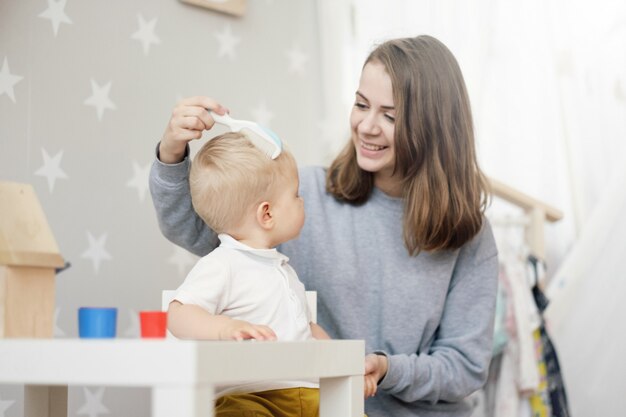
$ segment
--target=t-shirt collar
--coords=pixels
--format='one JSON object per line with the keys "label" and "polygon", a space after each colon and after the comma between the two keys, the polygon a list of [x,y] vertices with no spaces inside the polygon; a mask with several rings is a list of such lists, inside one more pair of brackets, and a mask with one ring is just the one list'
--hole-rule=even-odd
{"label": "t-shirt collar", "polygon": [[288,262],[289,258],[283,254],[279,252],[274,248],[268,249],[257,249],[249,246],[238,241],[228,234],[222,233],[217,235],[220,241],[220,247],[237,250],[261,257],[270,260],[278,261],[281,264]]}

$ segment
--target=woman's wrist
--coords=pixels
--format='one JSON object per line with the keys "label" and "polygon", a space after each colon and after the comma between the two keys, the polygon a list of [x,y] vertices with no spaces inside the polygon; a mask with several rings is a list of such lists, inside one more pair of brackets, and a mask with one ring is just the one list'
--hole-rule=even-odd
{"label": "woman's wrist", "polygon": [[379,385],[381,382],[385,377],[388,371],[388,369],[389,363],[387,354],[385,352],[377,351],[376,352],[372,352],[378,357],[379,365],[380,370],[381,368],[380,376],[377,382]]}
{"label": "woman's wrist", "polygon": [[161,141],[157,149],[157,158],[162,162],[166,164],[175,164],[180,162],[184,160],[187,155],[187,144],[180,149],[173,150],[162,141]]}

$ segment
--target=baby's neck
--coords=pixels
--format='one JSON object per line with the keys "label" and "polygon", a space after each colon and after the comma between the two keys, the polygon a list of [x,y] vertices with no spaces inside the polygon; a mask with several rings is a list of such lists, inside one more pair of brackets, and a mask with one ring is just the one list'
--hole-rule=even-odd
{"label": "baby's neck", "polygon": [[225,233],[229,234],[232,238],[245,245],[255,249],[272,249],[277,245],[273,244],[267,233],[253,232],[252,233],[249,229],[245,231],[236,231],[238,230],[226,231]]}
{"label": "baby's neck", "polygon": [[255,249],[271,249],[274,247],[269,244],[269,242],[266,242],[261,239],[239,238],[235,236],[232,237],[236,239],[236,240],[245,245]]}

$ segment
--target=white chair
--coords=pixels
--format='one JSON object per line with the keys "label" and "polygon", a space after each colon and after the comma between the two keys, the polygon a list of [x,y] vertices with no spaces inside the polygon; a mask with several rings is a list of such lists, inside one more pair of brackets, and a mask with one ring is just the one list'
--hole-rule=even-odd
{"label": "white chair", "polygon": [[168,309],[169,304],[172,300],[173,299],[176,292],[175,290],[163,290],[162,293],[162,303],[161,307],[162,311],[167,311]]}

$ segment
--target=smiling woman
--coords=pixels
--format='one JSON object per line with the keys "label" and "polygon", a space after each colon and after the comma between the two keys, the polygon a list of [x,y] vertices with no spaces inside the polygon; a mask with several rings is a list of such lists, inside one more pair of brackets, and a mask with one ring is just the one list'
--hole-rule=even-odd
{"label": "smiling woman", "polygon": [[351,117],[352,139],[328,170],[328,190],[338,199],[358,204],[367,201],[373,186],[394,197],[405,197],[404,230],[405,245],[413,255],[422,250],[455,249],[461,247],[481,229],[482,215],[486,205],[487,182],[478,166],[475,150],[473,127],[469,100],[461,71],[455,58],[445,45],[428,35],[415,38],[400,39],[386,42],[372,52],[364,65]]}

